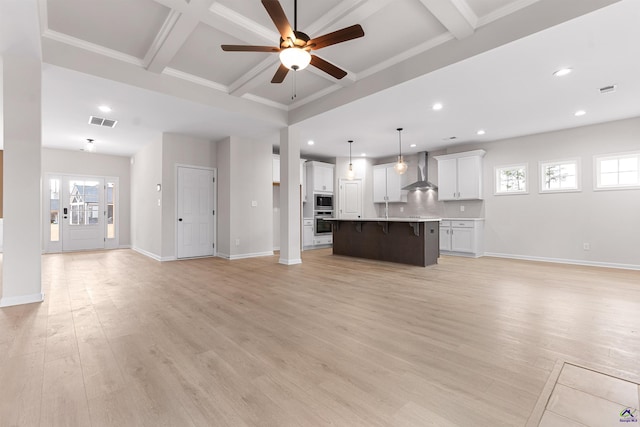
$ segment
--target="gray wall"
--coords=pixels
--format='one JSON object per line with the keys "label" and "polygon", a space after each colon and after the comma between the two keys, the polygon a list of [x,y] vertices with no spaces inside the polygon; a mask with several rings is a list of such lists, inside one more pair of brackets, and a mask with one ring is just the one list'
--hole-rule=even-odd
{"label": "gray wall", "polygon": [[[272,176],[272,147],[269,141],[255,141],[232,136],[217,143],[218,189],[218,256],[234,259],[255,256],[268,255],[273,253],[273,199]],[[256,206],[251,205],[255,200]]]}
{"label": "gray wall", "polygon": [[156,259],[160,259],[162,239],[162,206],[162,193],[157,192],[156,185],[162,182],[162,141],[159,139],[146,145],[133,158],[133,163],[131,167],[131,230],[132,248]]}
{"label": "gray wall", "polygon": [[130,158],[77,151],[42,148],[42,164],[41,168],[43,177],[48,173],[119,177],[119,211],[120,215],[119,230],[119,244],[126,247],[132,245],[131,234],[131,179]]}
{"label": "gray wall", "polygon": [[161,256],[163,260],[176,259],[176,253],[177,195],[176,197],[177,171],[177,165],[210,168],[214,168],[216,148],[215,143],[211,141],[173,133],[164,133],[162,137],[162,198],[163,202],[162,211],[162,251]]}
{"label": "gray wall", "polygon": [[[640,118],[626,120],[494,142],[483,146],[487,151],[484,164],[485,249],[487,253],[523,257],[574,261],[590,263],[622,264],[640,266],[640,225],[640,189],[594,191],[594,155],[640,150]],[[578,157],[581,161],[582,191],[573,193],[539,194],[539,161]],[[493,195],[494,177],[494,166],[528,162],[530,194],[523,195],[497,196]],[[583,250],[583,243],[590,243],[591,250]]]}
{"label": "gray wall", "polygon": [[[429,179],[437,184],[437,163],[432,156],[482,148],[487,152],[484,158],[483,183],[484,201],[437,202],[437,196],[423,191],[409,192],[407,204],[390,204],[390,216],[423,215],[445,217],[485,217],[485,251],[487,255],[588,264],[640,268],[640,227],[637,222],[640,217],[640,189],[594,191],[594,155],[640,150],[640,118],[624,120],[486,143],[454,147],[448,150],[429,153]],[[539,194],[539,161],[564,159],[579,158],[581,163],[581,191],[572,193]],[[529,194],[494,196],[494,167],[527,162],[529,173]],[[408,156],[410,174],[414,173],[415,156]],[[375,163],[383,163],[396,159],[381,159]],[[590,250],[583,250],[583,243],[590,244]]]}

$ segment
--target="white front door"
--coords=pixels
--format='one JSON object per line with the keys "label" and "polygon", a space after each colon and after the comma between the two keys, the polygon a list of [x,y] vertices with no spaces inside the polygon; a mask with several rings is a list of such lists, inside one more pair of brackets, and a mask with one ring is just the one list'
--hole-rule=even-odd
{"label": "white front door", "polygon": [[62,220],[60,221],[62,237],[62,251],[105,249],[105,182],[103,178],[89,177],[75,177],[65,176],[62,180],[62,193],[61,200]]}
{"label": "white front door", "polygon": [[178,167],[177,204],[177,258],[188,258],[214,255],[215,209],[214,201],[215,191],[215,171],[208,169],[204,169],[185,167]]}
{"label": "white front door", "polygon": [[358,179],[350,180],[340,179],[339,210],[339,218],[348,219],[357,219],[362,217],[362,180]]}

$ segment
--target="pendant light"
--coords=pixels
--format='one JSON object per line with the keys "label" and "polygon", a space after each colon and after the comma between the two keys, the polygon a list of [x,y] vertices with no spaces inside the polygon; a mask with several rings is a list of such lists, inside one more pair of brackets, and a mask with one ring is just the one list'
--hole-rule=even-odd
{"label": "pendant light", "polygon": [[404,162],[401,150],[401,132],[404,128],[397,128],[397,130],[399,134],[399,150],[398,161],[394,166],[395,171],[400,175],[404,174],[407,170],[408,167],[406,163]]}
{"label": "pendant light", "polygon": [[351,148],[352,146],[353,140],[348,140],[349,146],[349,164],[347,174],[347,179],[352,180],[354,179],[355,175],[355,173],[353,169]]}

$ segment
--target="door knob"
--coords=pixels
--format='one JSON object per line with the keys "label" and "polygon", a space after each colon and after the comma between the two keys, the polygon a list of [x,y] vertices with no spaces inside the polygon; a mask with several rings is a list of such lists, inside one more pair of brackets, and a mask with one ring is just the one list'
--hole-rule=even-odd
{"label": "door knob", "polygon": [[181,218],[180,218],[177,220],[181,222],[184,220]]}

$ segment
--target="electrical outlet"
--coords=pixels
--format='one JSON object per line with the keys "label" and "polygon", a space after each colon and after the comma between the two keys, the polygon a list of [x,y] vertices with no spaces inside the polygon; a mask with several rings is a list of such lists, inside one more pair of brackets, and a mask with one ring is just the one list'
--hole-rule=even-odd
{"label": "electrical outlet", "polygon": [[160,206],[161,206],[161,199],[157,199],[157,205]]}
{"label": "electrical outlet", "polygon": [[460,207],[460,212],[464,212],[465,211],[465,207],[466,206],[462,205]]}
{"label": "electrical outlet", "polygon": [[240,239],[236,239],[235,243],[237,247],[238,246],[240,245]]}
{"label": "electrical outlet", "polygon": [[404,207],[401,206],[400,208],[400,212],[404,212]]}
{"label": "electrical outlet", "polygon": [[590,250],[590,243],[583,243],[583,249],[586,251]]}
{"label": "electrical outlet", "polygon": [[257,207],[258,203],[257,201],[252,201],[251,204],[252,207]]}

